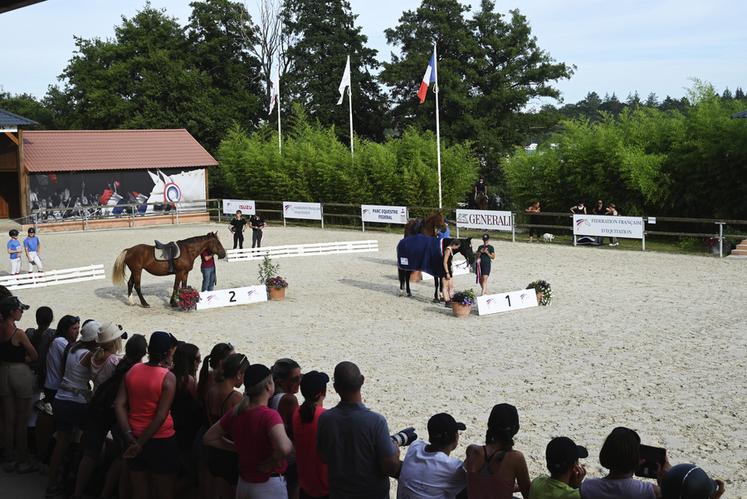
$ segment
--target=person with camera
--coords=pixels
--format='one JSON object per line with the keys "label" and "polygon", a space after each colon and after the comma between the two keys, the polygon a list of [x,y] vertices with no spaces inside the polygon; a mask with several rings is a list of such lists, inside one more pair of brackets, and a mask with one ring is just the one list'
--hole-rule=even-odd
{"label": "person with camera", "polygon": [[414,441],[409,447],[403,462],[398,483],[397,499],[453,499],[468,486],[462,460],[450,457],[450,453],[456,449],[459,439],[459,432],[466,429],[465,425],[456,421],[452,416],[446,413],[440,413],[431,417],[428,422],[429,443],[419,440]]}
{"label": "person with camera", "polygon": [[[652,499],[661,498],[661,491],[658,485],[633,478],[641,464],[641,438],[634,430],[623,427],[616,427],[607,437],[599,453],[599,463],[610,471],[604,478],[592,478],[583,481],[580,486],[580,492],[583,499],[624,499],[629,498]],[[660,479],[671,467],[664,456],[663,461],[658,467],[657,478]]]}
{"label": "person with camera", "polygon": [[478,282],[481,287],[481,295],[488,295],[487,284],[491,269],[491,264],[495,257],[495,250],[493,246],[489,244],[489,236],[486,232],[482,237],[483,244],[478,247],[477,252],[479,258],[476,269]]}
{"label": "person with camera", "polygon": [[381,415],[370,410],[362,403],[361,388],[364,382],[364,377],[356,364],[345,360],[336,366],[334,372],[334,387],[341,399],[338,405],[324,412],[319,416],[317,435],[317,447],[321,460],[328,465],[329,479],[329,498],[334,499],[353,499],[357,498],[376,499],[389,499],[389,477],[398,477],[400,469],[399,449],[390,437],[386,419]]}
{"label": "person with camera", "polygon": [[546,448],[546,461],[550,476],[542,475],[532,481],[530,489],[529,499],[581,499],[579,488],[586,474],[585,468],[579,463],[579,459],[588,457],[588,451],[584,447],[576,445],[574,441],[567,437],[556,437],[549,442]]}
{"label": "person with camera", "polygon": [[511,499],[516,491],[520,492],[524,499],[529,497],[530,482],[526,460],[522,453],[513,449],[514,443],[513,438],[520,428],[517,409],[512,404],[502,403],[494,406],[489,417],[485,445],[468,445],[464,467],[467,473],[468,487],[468,494],[470,499]]}

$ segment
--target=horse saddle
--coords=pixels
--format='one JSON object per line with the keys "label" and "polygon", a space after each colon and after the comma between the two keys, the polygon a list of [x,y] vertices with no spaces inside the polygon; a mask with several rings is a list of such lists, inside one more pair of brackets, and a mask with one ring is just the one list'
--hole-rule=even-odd
{"label": "horse saddle", "polygon": [[176,242],[163,243],[155,239],[154,259],[158,261],[169,261],[169,272],[174,273],[174,260],[179,258],[180,254],[180,248]]}

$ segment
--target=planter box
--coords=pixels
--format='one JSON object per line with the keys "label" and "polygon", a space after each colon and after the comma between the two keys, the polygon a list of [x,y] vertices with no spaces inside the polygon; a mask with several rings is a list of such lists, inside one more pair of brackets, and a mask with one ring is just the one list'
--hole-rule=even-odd
{"label": "planter box", "polygon": [[286,289],[288,288],[276,288],[268,287],[269,295],[269,299],[275,301],[281,301],[285,299]]}
{"label": "planter box", "polygon": [[471,314],[472,305],[465,305],[456,302],[452,302],[451,305],[454,316],[459,317],[465,317]]}

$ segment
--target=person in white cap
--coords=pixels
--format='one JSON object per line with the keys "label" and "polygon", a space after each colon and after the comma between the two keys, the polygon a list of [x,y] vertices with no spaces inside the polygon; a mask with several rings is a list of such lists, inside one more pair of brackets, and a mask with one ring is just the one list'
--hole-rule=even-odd
{"label": "person in white cap", "polygon": [[123,329],[121,325],[116,325],[110,322],[103,325],[100,330],[96,339],[97,347],[91,358],[91,368],[94,391],[107,379],[111,376],[122,357],[123,345],[122,340],[127,339],[128,335]]}
{"label": "person in white cap", "polygon": [[83,430],[88,411],[88,401],[92,394],[89,382],[91,375],[91,359],[92,353],[96,348],[96,342],[101,326],[97,321],[89,320],[84,323],[77,342],[68,344],[63,355],[62,379],[53,403],[53,409],[56,434],[56,444],[50,460],[50,464],[46,496],[51,497],[65,492],[59,480],[59,474],[64,456],[76,430]]}

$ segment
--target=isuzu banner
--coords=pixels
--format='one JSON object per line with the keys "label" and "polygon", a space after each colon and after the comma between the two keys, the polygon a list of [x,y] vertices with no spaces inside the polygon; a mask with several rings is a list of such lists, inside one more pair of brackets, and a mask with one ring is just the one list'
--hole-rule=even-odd
{"label": "isuzu banner", "polygon": [[574,235],[588,236],[625,238],[636,239],[643,239],[644,223],[642,217],[611,216],[595,215],[573,214],[573,227]]}
{"label": "isuzu banner", "polygon": [[223,214],[231,215],[235,214],[238,210],[242,211],[242,215],[256,215],[256,210],[255,201],[251,200],[223,199],[222,204],[222,208]]}
{"label": "isuzu banner", "polygon": [[322,209],[320,203],[298,202],[291,202],[283,201],[283,208],[284,218],[304,219],[313,220],[322,220]]}
{"label": "isuzu banner", "polygon": [[487,230],[511,232],[513,229],[513,219],[511,211],[466,210],[464,209],[456,209],[457,224],[459,228],[469,228]]}
{"label": "isuzu banner", "polygon": [[361,205],[361,216],[363,222],[402,224],[407,224],[407,208],[399,206],[365,205]]}

